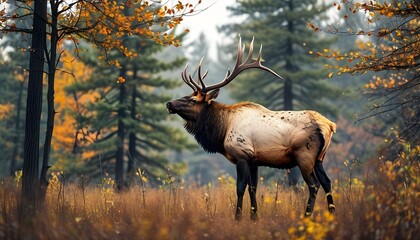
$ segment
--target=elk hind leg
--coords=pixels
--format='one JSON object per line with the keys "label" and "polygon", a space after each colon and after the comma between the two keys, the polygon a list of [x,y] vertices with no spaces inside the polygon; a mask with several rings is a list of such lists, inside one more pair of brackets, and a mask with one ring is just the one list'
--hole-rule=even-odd
{"label": "elk hind leg", "polygon": [[311,216],[313,212],[314,206],[316,199],[317,194],[320,184],[317,179],[313,170],[305,169],[306,168],[301,168],[302,175],[309,189],[309,197],[307,207],[306,205],[305,217]]}
{"label": "elk hind leg", "polygon": [[236,164],[237,174],[237,203],[235,217],[236,220],[241,220],[242,216],[242,208],[243,198],[250,175],[250,168],[247,161],[243,160],[238,160]]}
{"label": "elk hind leg", "polygon": [[322,162],[318,160],[315,163],[315,170],[314,168],[317,177],[321,184],[326,194],[327,204],[328,202],[328,208],[331,213],[334,213],[335,211],[335,207],[333,199],[331,192],[331,182],[326,173],[322,165]]}

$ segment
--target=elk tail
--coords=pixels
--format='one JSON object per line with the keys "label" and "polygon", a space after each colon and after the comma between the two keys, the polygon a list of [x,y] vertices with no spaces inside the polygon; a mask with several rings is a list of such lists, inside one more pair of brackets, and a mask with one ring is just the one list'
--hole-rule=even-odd
{"label": "elk tail", "polygon": [[314,119],[317,123],[319,127],[323,140],[322,149],[320,149],[317,159],[321,162],[324,158],[325,154],[327,151],[329,144],[330,146],[332,135],[335,133],[336,129],[336,125],[328,119],[320,114],[316,112],[312,112],[312,115]]}
{"label": "elk tail", "polygon": [[325,118],[319,124],[319,125],[324,142],[322,149],[318,155],[318,160],[321,161],[324,159],[326,152],[331,142],[332,136],[336,131],[336,124]]}

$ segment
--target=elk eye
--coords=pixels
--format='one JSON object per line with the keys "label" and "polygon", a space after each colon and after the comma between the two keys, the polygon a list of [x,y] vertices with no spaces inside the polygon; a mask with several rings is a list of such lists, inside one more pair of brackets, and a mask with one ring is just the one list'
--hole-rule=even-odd
{"label": "elk eye", "polygon": [[196,99],[190,98],[189,101],[191,103],[196,103],[197,102]]}

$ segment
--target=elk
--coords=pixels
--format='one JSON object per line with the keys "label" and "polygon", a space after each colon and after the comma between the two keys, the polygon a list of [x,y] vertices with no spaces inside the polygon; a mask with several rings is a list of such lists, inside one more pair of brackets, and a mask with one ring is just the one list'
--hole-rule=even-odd
{"label": "elk", "polygon": [[221,88],[228,84],[243,71],[252,68],[257,68],[269,72],[282,79],[277,73],[261,64],[262,59],[261,54],[262,44],[256,61],[252,59],[253,51],[253,39],[250,45],[247,59],[242,62],[245,47],[239,38],[236,64],[231,72],[228,68],[225,78],[219,83],[207,87],[203,80],[207,76],[208,70],[202,75],[201,66],[203,58],[198,65],[198,81],[194,80],[191,74],[187,74],[188,63],[181,74],[183,81],[193,90],[193,94],[171,101],[166,104],[167,109],[170,114],[177,114],[186,121],[184,126],[189,133],[193,135],[202,148],[210,153],[220,153],[236,166],[237,174],[237,203],[235,216],[237,220],[241,219],[243,198],[247,185],[251,203],[251,219],[255,220],[257,216],[257,206],[256,195],[258,180],[258,166],[265,166],[282,169],[287,169],[298,166],[309,189],[309,199],[306,207],[305,216],[311,216],[319,187],[322,186],[325,192],[329,211],[334,214],[335,208],[331,191],[331,183],[323,167],[323,159],[337,125],[316,111],[272,111],[258,104],[250,102],[242,102],[231,105],[227,105],[214,101],[218,95]]}

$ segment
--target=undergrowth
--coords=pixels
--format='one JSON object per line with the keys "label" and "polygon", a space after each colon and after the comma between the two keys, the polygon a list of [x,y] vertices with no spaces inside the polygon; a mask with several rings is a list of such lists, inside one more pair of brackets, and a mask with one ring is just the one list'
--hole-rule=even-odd
{"label": "undergrowth", "polygon": [[347,177],[333,181],[334,196],[336,204],[336,215],[328,214],[324,191],[320,190],[318,196],[313,217],[302,218],[308,195],[305,185],[293,190],[273,182],[260,181],[258,191],[258,221],[250,221],[249,216],[250,208],[248,195],[244,200],[244,218],[239,223],[233,219],[236,201],[235,179],[228,176],[220,176],[218,184],[201,187],[193,187],[179,181],[169,181],[159,188],[152,188],[147,185],[147,178],[139,172],[140,184],[122,192],[116,192],[114,180],[106,177],[98,186],[87,186],[82,177],[78,183],[65,183],[63,173],[52,173],[45,204],[31,217],[23,215],[19,211],[20,189],[18,181],[3,180],[0,187],[0,239],[7,239],[414,239],[420,234],[419,225],[419,167],[417,162],[403,165],[398,161],[380,163],[375,173],[366,173],[363,178],[353,178],[350,167]]}

